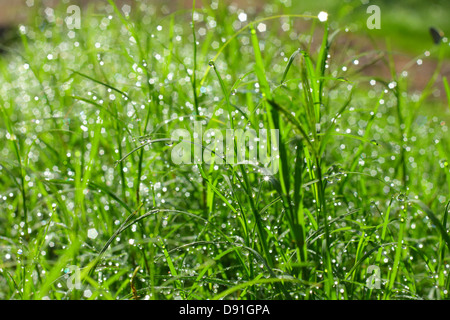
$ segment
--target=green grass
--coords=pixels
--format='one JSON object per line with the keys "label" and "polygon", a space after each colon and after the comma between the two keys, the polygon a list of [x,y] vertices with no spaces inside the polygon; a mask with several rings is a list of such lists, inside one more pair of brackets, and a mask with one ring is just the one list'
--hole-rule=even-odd
{"label": "green grass", "polygon": [[[0,186],[0,299],[399,299],[448,299],[450,279],[448,220],[450,183],[448,130],[450,91],[446,78],[443,92],[436,91],[448,44],[429,45],[430,58],[439,62],[423,92],[409,92],[412,79],[396,70],[391,48],[381,51],[384,63],[391,69],[391,78],[374,79],[365,75],[354,62],[358,53],[340,48],[335,41],[344,35],[334,33],[342,17],[330,15],[327,23],[317,20],[318,10],[306,15],[294,8],[248,15],[247,21],[239,22],[237,8],[206,4],[202,8],[166,13],[139,0],[130,17],[109,1],[82,11],[81,29],[70,31],[63,22],[66,7],[55,8],[56,19],[48,18],[37,7],[35,23],[20,28],[21,41],[4,49],[8,52],[0,58]],[[262,176],[259,166],[200,163],[175,165],[170,157],[174,145],[170,135],[178,128],[194,131],[194,121],[202,121],[203,129],[279,129],[279,171],[273,176]],[[367,286],[373,267],[380,271],[380,289]],[[80,276],[81,288],[71,286],[68,280]],[[295,29],[300,21],[306,30]],[[419,68],[413,59],[410,69]]]}
{"label": "green grass", "polygon": [[[343,2],[332,0],[323,0],[321,1],[291,1],[292,7],[286,8],[281,4],[277,6],[277,10],[294,10],[298,12],[318,12],[324,10],[330,14],[331,24],[334,28],[348,28],[360,37],[376,40],[380,40],[388,38],[395,42],[397,49],[408,52],[409,54],[416,55],[420,54],[429,49],[432,44],[432,40],[429,33],[429,28],[433,27],[443,31],[447,38],[450,31],[450,23],[447,17],[447,13],[450,8],[448,1],[442,0],[421,1],[419,0],[408,0],[407,4],[404,2],[395,2],[387,0],[374,0],[368,1],[354,0],[350,0]],[[370,30],[365,26],[370,15],[367,11],[368,5],[377,5],[380,9],[381,29],[374,29]],[[445,55],[449,58],[449,50]]]}

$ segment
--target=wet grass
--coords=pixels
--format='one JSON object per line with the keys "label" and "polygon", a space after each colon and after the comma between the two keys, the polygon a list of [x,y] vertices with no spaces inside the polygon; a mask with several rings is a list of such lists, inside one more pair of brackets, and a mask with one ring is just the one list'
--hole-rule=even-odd
{"label": "wet grass", "polygon": [[[272,16],[251,14],[216,2],[201,9],[166,12],[140,1],[129,17],[127,7],[117,7],[111,0],[100,7],[83,11],[81,29],[69,30],[63,22],[65,7],[42,11],[35,25],[20,26],[21,45],[4,48],[9,52],[0,59],[0,138],[3,143],[0,152],[0,299],[447,299],[450,282],[448,221],[450,180],[448,131],[450,90],[444,78],[445,92],[437,91],[436,83],[441,80],[439,63],[423,92],[409,92],[408,70],[421,67],[413,60],[406,70],[397,71],[390,47],[381,53],[392,74],[388,79],[371,78],[361,73],[360,54],[350,49],[343,51],[334,43],[341,35],[330,21],[318,21],[317,14],[301,15],[294,11]],[[213,163],[174,164],[170,155],[175,145],[170,138],[175,129],[184,128],[193,134],[195,121],[202,121],[203,133],[210,129],[278,129],[279,150],[279,171],[274,176],[263,176],[260,166]],[[443,60],[449,44],[431,45],[421,59]],[[307,25],[306,31],[293,28],[298,20]]]}

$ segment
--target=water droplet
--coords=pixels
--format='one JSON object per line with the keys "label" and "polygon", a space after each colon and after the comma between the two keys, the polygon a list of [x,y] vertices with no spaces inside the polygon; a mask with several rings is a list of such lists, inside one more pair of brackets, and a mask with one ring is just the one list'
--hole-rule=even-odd
{"label": "water droplet", "polygon": [[85,290],[83,294],[85,296],[83,297],[90,298],[92,295],[92,291],[88,289],[86,290]]}

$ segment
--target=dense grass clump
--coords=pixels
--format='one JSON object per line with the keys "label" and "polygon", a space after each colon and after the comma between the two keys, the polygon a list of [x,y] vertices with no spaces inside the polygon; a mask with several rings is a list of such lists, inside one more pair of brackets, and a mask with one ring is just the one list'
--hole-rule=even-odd
{"label": "dense grass clump", "polygon": [[[350,33],[327,21],[319,21],[317,12],[305,15],[291,12],[288,7],[268,15],[263,12],[247,12],[217,1],[200,8],[174,11],[136,0],[134,8],[117,6],[112,1],[82,9],[81,29],[68,29],[64,21],[66,6],[51,9],[36,6],[35,21],[19,28],[20,39],[0,59],[0,186],[0,299],[447,299],[450,282],[448,222],[450,175],[449,167],[448,110],[445,90],[450,91],[444,77],[444,89],[438,92],[436,84],[442,82],[440,70],[448,45],[444,40],[400,70],[391,49],[357,52],[344,44]],[[171,155],[178,142],[170,140],[175,129],[185,129],[194,137],[195,125],[219,131],[279,129],[279,146],[273,138],[260,139],[279,155],[279,172],[264,176],[263,164],[225,164],[216,157],[212,163],[175,164]],[[427,59],[436,59],[436,69],[424,88],[411,92],[409,73]],[[383,79],[366,73],[363,64],[377,59],[392,72]],[[215,139],[206,135],[201,143],[205,149]]]}

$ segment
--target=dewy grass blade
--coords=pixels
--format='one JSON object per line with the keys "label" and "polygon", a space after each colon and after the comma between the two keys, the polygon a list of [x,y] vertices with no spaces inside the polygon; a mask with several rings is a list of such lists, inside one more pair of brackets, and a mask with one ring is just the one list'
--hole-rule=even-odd
{"label": "dewy grass blade", "polygon": [[127,94],[124,92],[106,83],[101,81],[75,70],[70,70],[75,74],[77,74],[81,76],[94,82],[104,86],[119,93],[124,97],[129,98]]}
{"label": "dewy grass blade", "polygon": [[290,57],[287,64],[282,77],[280,83],[283,84],[285,80],[291,66],[295,58],[301,51],[301,49],[297,49]]}
{"label": "dewy grass blade", "polygon": [[[224,1],[172,3],[161,6],[146,1],[128,2],[108,0],[104,3],[83,1],[83,5],[62,3],[44,7],[29,2],[23,10],[30,19],[17,26],[17,37],[8,41],[9,31],[2,34],[0,73],[0,249],[0,299],[99,300],[103,299],[198,300],[222,299],[265,300],[385,299],[442,300],[450,298],[448,213],[450,177],[448,132],[450,89],[445,73],[450,54],[447,37],[441,33],[436,44],[427,32],[430,24],[441,25],[445,22],[437,12],[449,12],[450,4],[431,6],[419,3],[412,9],[430,13],[421,22],[396,10],[398,22],[384,14],[382,30],[370,30],[371,42],[360,37],[363,29],[350,26],[340,33],[344,10],[352,18],[359,7],[350,1],[341,12],[337,0],[329,0],[330,4],[302,3],[303,9],[318,15],[295,14],[298,4],[269,5],[269,0],[260,4],[262,10],[232,5]],[[218,160],[225,149],[236,151],[239,138],[245,157]],[[182,163],[173,160],[184,142]],[[273,175],[264,175],[272,162],[278,165]],[[183,132],[183,142],[175,137],[175,129]],[[272,128],[280,137],[263,134]],[[255,149],[257,157],[247,162]]]}

